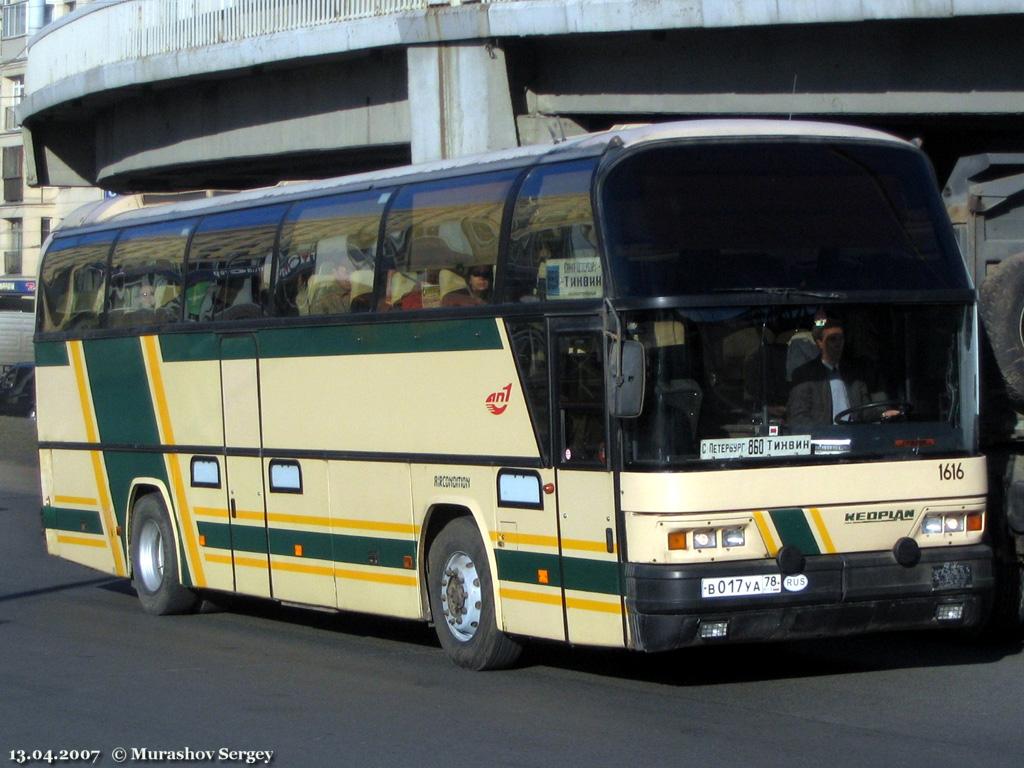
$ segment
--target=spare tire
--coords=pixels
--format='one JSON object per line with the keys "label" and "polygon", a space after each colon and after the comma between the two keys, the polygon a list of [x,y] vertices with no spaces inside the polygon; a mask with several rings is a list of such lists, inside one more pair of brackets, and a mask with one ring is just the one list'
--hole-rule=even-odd
{"label": "spare tire", "polygon": [[980,314],[1001,374],[1006,386],[1009,397],[1018,409],[1024,409],[1024,312],[1024,253],[1018,253],[1002,261],[996,271],[984,279],[980,291]]}

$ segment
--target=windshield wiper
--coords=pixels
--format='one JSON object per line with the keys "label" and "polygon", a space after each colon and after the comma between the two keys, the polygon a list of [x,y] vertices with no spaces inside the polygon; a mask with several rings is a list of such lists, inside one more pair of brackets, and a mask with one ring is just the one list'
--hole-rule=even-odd
{"label": "windshield wiper", "polygon": [[826,299],[837,300],[846,298],[846,294],[836,292],[814,291],[795,288],[779,287],[732,287],[714,289],[710,292],[717,294],[730,293],[755,293],[786,297],[803,297],[817,299]]}

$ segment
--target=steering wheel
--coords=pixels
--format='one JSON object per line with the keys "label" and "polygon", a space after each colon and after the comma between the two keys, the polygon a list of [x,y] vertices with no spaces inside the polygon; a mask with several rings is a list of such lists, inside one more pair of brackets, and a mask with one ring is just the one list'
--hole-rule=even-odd
{"label": "steering wheel", "polygon": [[[874,422],[881,423],[904,419],[913,409],[912,404],[904,401],[878,401],[864,404],[846,409],[835,415],[833,421],[836,425],[844,421],[848,423],[861,423]],[[888,411],[899,411],[896,415],[884,415]],[[877,409],[877,414],[872,419],[867,416]]]}

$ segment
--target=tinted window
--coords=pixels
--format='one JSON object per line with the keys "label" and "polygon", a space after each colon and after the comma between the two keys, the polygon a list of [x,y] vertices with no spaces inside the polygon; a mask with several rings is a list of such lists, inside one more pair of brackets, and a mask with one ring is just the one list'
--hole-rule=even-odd
{"label": "tinted window", "polygon": [[191,220],[164,223],[125,230],[117,242],[111,261],[111,281],[107,321],[108,327],[133,327],[179,321],[181,317],[181,299],[185,253],[189,234],[195,222]]}
{"label": "tinted window", "polygon": [[381,216],[390,193],[375,191],[308,201],[296,204],[290,211],[283,227],[276,290],[276,313],[284,316],[338,314],[371,310],[373,301],[375,255]]}
{"label": "tinted window", "polygon": [[45,257],[41,272],[42,321],[41,328],[45,331],[61,331],[98,328],[101,320],[106,286],[106,264],[115,233],[103,232],[59,239],[52,243]]}
{"label": "tinted window", "polygon": [[385,304],[388,309],[403,310],[443,306],[478,305],[492,301],[493,273],[497,261],[499,234],[504,205],[517,170],[434,182],[408,186],[400,192],[387,220],[385,248],[387,284],[385,288]]}
{"label": "tinted window", "polygon": [[204,219],[193,239],[188,258],[185,304],[185,319],[194,321],[231,320],[260,317],[269,305],[269,280],[277,229],[287,207],[279,205],[214,215]]}
{"label": "tinted window", "polygon": [[603,189],[609,258],[618,295],[699,294],[740,289],[774,287],[827,291],[869,289],[960,289],[968,283],[924,158],[909,149],[872,145],[764,142],[673,146],[650,149],[623,161],[610,172]]}
{"label": "tinted window", "polygon": [[586,160],[551,166],[542,166],[532,171],[521,187],[514,211],[509,252],[505,275],[504,297],[506,301],[530,301],[547,299],[598,298],[603,297],[603,276],[597,246],[590,195],[592,174],[596,161]]}

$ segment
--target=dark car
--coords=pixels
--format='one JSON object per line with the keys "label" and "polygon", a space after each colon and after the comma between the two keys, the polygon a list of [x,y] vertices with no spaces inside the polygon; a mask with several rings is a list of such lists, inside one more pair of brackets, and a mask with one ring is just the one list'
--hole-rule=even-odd
{"label": "dark car", "polygon": [[18,363],[4,367],[0,374],[0,414],[16,416],[35,416],[35,410],[34,365],[31,363]]}

